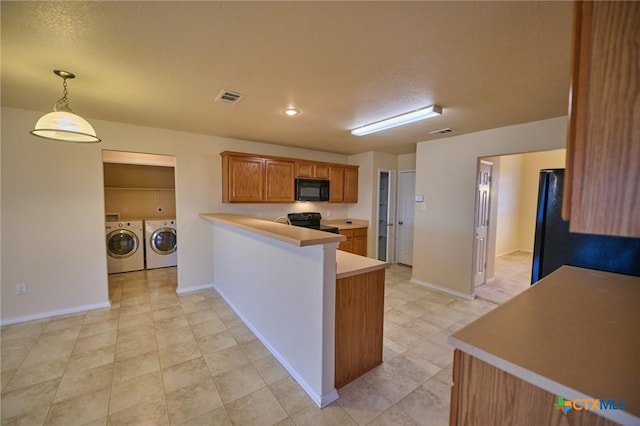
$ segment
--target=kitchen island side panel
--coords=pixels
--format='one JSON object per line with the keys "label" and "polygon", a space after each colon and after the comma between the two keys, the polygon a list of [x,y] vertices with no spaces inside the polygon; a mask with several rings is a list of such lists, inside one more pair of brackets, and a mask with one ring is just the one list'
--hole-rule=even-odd
{"label": "kitchen island side panel", "polygon": [[219,223],[213,223],[213,255],[214,287],[236,312],[246,324],[285,367],[319,406],[323,406],[338,398],[333,385],[335,338],[335,250],[337,243],[299,247],[242,229]]}

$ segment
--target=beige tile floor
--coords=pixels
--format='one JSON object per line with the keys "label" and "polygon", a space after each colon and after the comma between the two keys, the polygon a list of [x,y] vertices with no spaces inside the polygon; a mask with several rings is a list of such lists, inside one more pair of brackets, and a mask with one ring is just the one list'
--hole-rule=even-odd
{"label": "beige tile floor", "polygon": [[466,301],[438,293],[410,283],[411,268],[397,265],[386,271],[386,308],[383,364],[339,390],[340,399],[325,409],[319,409],[213,289],[176,296],[176,268],[169,268],[110,275],[111,308],[4,326],[1,335],[1,413],[2,425],[231,425],[448,425],[451,375],[452,349],[446,342],[446,336],[497,305],[482,300]]}
{"label": "beige tile floor", "polygon": [[501,304],[509,300],[526,289],[530,287],[532,263],[532,253],[519,251],[495,258],[495,279],[487,283],[476,287],[475,291],[478,298],[498,304]]}

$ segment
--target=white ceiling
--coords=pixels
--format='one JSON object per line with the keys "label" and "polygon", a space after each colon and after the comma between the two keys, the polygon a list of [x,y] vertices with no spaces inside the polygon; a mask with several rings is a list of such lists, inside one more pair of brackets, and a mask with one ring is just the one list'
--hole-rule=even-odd
{"label": "white ceiling", "polygon": [[[57,68],[74,72],[78,78],[69,81],[70,106],[83,117],[351,154],[374,150],[392,153],[415,153],[415,143],[442,136],[430,136],[427,132],[451,126],[459,134],[566,115],[568,97],[572,6],[571,2],[70,2],[1,1],[1,77],[2,105],[48,112],[62,93],[62,81],[51,72]],[[349,129],[433,104],[443,106],[443,116],[363,137],[350,136]],[[240,92],[246,96],[237,106],[213,102],[222,89]],[[303,111],[291,119],[280,112],[290,105]]]}

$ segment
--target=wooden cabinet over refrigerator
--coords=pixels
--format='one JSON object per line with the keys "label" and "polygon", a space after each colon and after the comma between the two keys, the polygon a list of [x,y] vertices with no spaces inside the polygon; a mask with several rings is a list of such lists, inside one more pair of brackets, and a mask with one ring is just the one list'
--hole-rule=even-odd
{"label": "wooden cabinet over refrigerator", "polygon": [[640,237],[640,67],[639,63],[640,21],[640,1],[593,2],[579,1],[574,4],[574,21],[571,95],[568,128],[567,161],[563,206],[563,218],[570,220],[570,231],[582,233]]}

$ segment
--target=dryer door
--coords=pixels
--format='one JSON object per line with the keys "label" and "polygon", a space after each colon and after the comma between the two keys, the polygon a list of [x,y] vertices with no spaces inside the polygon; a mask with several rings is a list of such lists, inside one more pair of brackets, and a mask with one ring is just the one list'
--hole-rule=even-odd
{"label": "dryer door", "polygon": [[107,254],[111,257],[117,259],[123,259],[132,256],[137,251],[139,243],[137,236],[132,231],[125,229],[119,229],[111,232],[106,236]]}
{"label": "dryer door", "polygon": [[160,255],[167,255],[172,253],[177,250],[177,237],[176,230],[172,228],[168,227],[163,227],[154,231],[150,238],[150,245],[152,250],[156,253]]}

